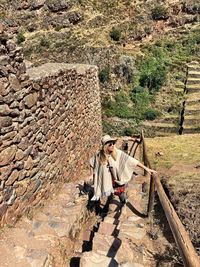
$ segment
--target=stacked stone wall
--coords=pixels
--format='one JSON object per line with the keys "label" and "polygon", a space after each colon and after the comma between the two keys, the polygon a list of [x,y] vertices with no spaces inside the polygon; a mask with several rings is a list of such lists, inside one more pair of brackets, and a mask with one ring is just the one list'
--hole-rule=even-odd
{"label": "stacked stone wall", "polygon": [[0,59],[0,219],[1,225],[13,223],[23,214],[32,207],[41,203],[44,198],[48,198],[57,187],[62,183],[79,179],[86,168],[88,159],[95,151],[99,145],[101,134],[101,117],[99,89],[97,74],[97,68],[94,66],[82,65],[72,65],[53,63],[30,69],[26,71],[22,51],[11,41],[7,37],[3,32],[1,32]]}

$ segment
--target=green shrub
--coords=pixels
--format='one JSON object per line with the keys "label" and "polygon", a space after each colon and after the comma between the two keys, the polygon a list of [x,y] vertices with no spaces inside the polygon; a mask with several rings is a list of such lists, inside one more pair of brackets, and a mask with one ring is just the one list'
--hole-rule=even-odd
{"label": "green shrub", "polygon": [[103,83],[108,82],[110,77],[109,78],[110,74],[110,68],[108,67],[103,68],[102,70],[100,70],[98,75],[99,77],[100,82]]}
{"label": "green shrub", "polygon": [[108,117],[116,116],[120,118],[131,118],[135,117],[135,115],[132,108],[128,105],[130,102],[130,100],[128,96],[123,92],[119,92],[115,97],[115,100],[112,100],[106,99],[106,101],[104,101],[105,113]]}
{"label": "green shrub", "polygon": [[132,136],[134,133],[134,132],[133,128],[129,127],[126,127],[126,129],[125,127],[123,131],[124,135],[128,136]]}
{"label": "green shrub", "polygon": [[111,39],[113,39],[115,41],[119,41],[121,37],[121,31],[115,28],[112,28],[111,32],[110,30],[110,35]]}
{"label": "green shrub", "polygon": [[126,105],[129,101],[129,99],[128,95],[123,92],[120,92],[116,94],[115,98],[116,102],[120,104],[121,103],[126,103]]}
{"label": "green shrub", "polygon": [[22,32],[18,32],[17,37],[17,43],[20,44],[25,41],[25,37],[23,33]]}
{"label": "green shrub", "polygon": [[134,87],[131,93],[131,99],[135,104],[137,107],[141,109],[143,106],[146,107],[149,105],[151,98],[151,97],[148,90],[143,87],[139,86],[135,87]]}
{"label": "green shrub", "polygon": [[167,74],[167,70],[165,65],[162,61],[161,59],[157,59],[156,57],[151,56],[145,60],[141,65],[141,68],[139,82],[140,86],[145,87],[147,87],[151,93],[157,92],[163,86],[166,81]]}
{"label": "green shrub", "polygon": [[131,93],[131,100],[133,101],[134,105],[134,110],[135,115],[139,121],[140,120],[143,119],[143,114],[149,107],[150,103],[152,99],[152,95],[149,92],[147,88],[144,88],[140,86],[136,86],[138,87],[134,87]]}
{"label": "green shrub", "polygon": [[147,120],[152,120],[156,119],[159,115],[160,114],[159,111],[158,111],[154,109],[149,109],[145,111],[143,115],[143,118]]}
{"label": "green shrub", "polygon": [[124,102],[120,103],[113,101],[110,102],[110,107],[105,110],[105,115],[109,117],[118,116],[116,117],[123,118],[134,118],[135,116],[132,109],[126,105],[128,104]]}
{"label": "green shrub", "polygon": [[154,7],[151,11],[151,13],[153,20],[164,20],[168,18],[169,17],[167,8],[161,5],[158,5]]}

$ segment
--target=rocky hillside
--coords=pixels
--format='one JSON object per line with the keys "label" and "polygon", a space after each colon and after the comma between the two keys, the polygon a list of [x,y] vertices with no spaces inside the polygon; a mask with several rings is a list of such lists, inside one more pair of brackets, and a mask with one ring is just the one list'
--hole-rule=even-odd
{"label": "rocky hillside", "polygon": [[[104,0],[100,1],[92,0],[36,0],[32,1],[0,0],[0,18],[2,22],[10,26],[10,32],[18,44],[23,46],[28,67],[30,64],[39,65],[46,62],[87,63],[99,65],[99,77],[102,90],[102,102],[105,120],[105,130],[117,132],[121,124],[122,133],[132,133],[132,127],[139,126],[144,119],[150,120],[179,113],[182,105],[182,94],[176,94],[177,83],[184,83],[185,75],[185,64],[199,57],[200,29],[199,24],[200,2],[194,0],[170,1],[149,0],[139,1],[124,0],[116,1]],[[107,120],[108,116],[122,119],[123,123],[115,120]],[[133,122],[124,123],[124,119],[131,119]]]}

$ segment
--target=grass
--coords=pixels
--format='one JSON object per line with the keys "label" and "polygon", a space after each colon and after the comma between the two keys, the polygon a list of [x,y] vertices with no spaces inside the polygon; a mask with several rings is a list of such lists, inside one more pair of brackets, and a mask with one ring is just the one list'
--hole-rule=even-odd
{"label": "grass", "polygon": [[[168,169],[173,166],[177,164],[190,164],[195,165],[200,163],[199,155],[200,155],[200,134],[192,134],[190,135],[180,135],[169,137],[161,137],[163,138],[158,137],[151,139],[147,139],[148,152],[149,158],[152,163],[153,167],[159,170]],[[164,156],[155,156],[159,151]]]}

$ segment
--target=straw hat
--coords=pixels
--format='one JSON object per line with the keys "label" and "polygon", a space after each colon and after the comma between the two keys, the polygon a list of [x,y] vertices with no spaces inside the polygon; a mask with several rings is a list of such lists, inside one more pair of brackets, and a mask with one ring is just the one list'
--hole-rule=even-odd
{"label": "straw hat", "polygon": [[101,142],[102,140],[102,145],[105,145],[106,143],[111,141],[116,142],[117,140],[117,138],[114,138],[109,135],[105,135],[104,137],[103,135]]}

